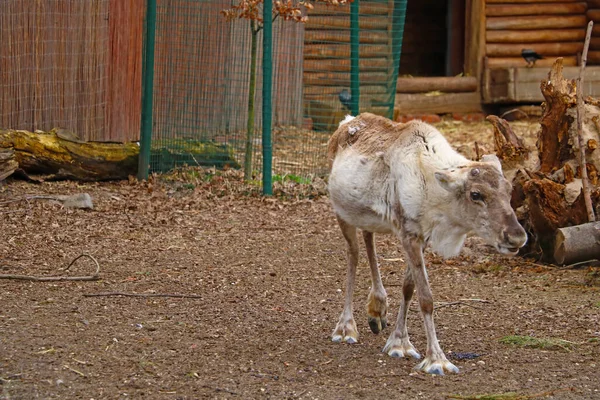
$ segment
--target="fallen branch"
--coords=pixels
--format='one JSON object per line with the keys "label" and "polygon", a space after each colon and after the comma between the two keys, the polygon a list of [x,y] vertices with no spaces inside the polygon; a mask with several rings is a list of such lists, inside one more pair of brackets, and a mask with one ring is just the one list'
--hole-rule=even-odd
{"label": "fallen branch", "polygon": [[491,303],[490,301],[482,299],[459,299],[461,300],[450,302],[436,303],[435,308],[438,309],[449,306],[456,305],[464,305],[476,308],[471,304],[468,303],[470,302],[485,303]]}
{"label": "fallen branch", "polygon": [[71,262],[63,271],[67,271],[79,258],[83,257],[87,257],[94,261],[96,265],[96,269],[93,275],[79,276],[57,276],[41,277],[25,275],[5,274],[0,274],[0,279],[26,280],[31,281],[41,281],[45,282],[52,281],[92,281],[100,279],[99,274],[100,270],[100,266],[98,262],[93,256],[84,253],[75,258]]}
{"label": "fallen branch", "polygon": [[584,110],[583,89],[584,71],[586,66],[588,50],[592,32],[593,25],[593,21],[589,21],[587,28],[587,31],[582,56],[579,76],[577,82],[577,130],[579,146],[579,162],[581,170],[581,174],[583,189],[583,193],[586,209],[588,216],[588,222],[595,222],[595,217],[591,198],[588,175],[587,172],[585,151],[586,147],[584,143],[583,134],[583,119],[585,111]]}
{"label": "fallen branch", "polygon": [[152,293],[137,293],[115,292],[101,292],[97,293],[83,294],[84,297],[108,297],[112,296],[135,297],[161,297],[184,298],[193,298],[202,299],[202,296],[198,295],[174,294]]}

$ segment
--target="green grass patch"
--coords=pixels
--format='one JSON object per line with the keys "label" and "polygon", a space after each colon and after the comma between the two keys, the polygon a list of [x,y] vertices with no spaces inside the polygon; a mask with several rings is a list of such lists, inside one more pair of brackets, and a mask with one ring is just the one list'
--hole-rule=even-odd
{"label": "green grass patch", "polygon": [[600,301],[594,303],[594,307],[599,308],[600,308]]}
{"label": "green grass patch", "polygon": [[501,343],[513,345],[521,347],[549,350],[561,350],[571,351],[576,345],[576,343],[561,339],[555,338],[538,338],[530,336],[510,335],[500,339]]}
{"label": "green grass patch", "polygon": [[288,181],[294,182],[300,184],[309,184],[311,183],[311,179],[296,175],[292,174],[279,175],[277,175],[279,174],[273,175],[272,180],[274,182],[280,182],[282,183]]}

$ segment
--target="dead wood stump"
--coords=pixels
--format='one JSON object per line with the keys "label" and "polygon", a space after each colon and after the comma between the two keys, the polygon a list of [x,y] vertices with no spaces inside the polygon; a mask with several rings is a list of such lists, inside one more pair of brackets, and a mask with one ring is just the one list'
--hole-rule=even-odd
{"label": "dead wood stump", "polygon": [[[559,243],[556,240],[558,231],[562,228],[575,226],[587,223],[588,219],[582,190],[581,171],[578,160],[579,144],[577,133],[576,108],[576,81],[565,79],[562,74],[563,66],[560,57],[554,64],[548,75],[548,79],[541,82],[540,88],[545,100],[542,105],[543,113],[540,122],[541,128],[539,132],[535,149],[526,149],[522,141],[514,134],[507,122],[495,116],[487,117],[494,127],[494,137],[496,153],[501,160],[506,177],[513,183],[513,194],[511,204],[516,211],[518,218],[529,234],[528,246],[523,250],[523,254],[534,254],[548,261],[563,261],[569,258],[573,248],[571,236]],[[592,186],[591,197],[595,208],[599,205],[600,195],[598,184],[598,171],[600,167],[600,153],[597,149],[600,138],[600,102],[588,97],[585,101],[585,116],[583,120],[583,134],[587,161],[586,168]],[[562,259],[555,259],[556,248],[560,245],[569,247],[558,252],[559,255],[567,253]]]}

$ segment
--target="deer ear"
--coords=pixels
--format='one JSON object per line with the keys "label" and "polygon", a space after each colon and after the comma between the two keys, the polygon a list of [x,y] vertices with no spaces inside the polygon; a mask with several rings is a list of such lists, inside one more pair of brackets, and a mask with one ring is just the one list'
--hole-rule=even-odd
{"label": "deer ear", "polygon": [[463,186],[464,180],[460,174],[456,170],[452,169],[453,170],[441,170],[434,173],[435,177],[441,187],[448,191],[453,192],[459,189]]}
{"label": "deer ear", "polygon": [[495,167],[502,174],[503,174],[501,162],[497,156],[493,154],[488,154],[490,155],[485,155],[481,157],[481,162],[483,162],[491,165]]}

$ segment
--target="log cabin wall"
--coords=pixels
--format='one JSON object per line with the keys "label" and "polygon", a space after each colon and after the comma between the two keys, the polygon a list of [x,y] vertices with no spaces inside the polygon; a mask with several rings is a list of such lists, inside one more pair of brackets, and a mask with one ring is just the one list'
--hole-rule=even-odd
{"label": "log cabin wall", "polygon": [[[338,99],[338,94],[345,89],[350,91],[350,5],[333,7],[317,3],[311,12],[305,25],[303,78],[304,90],[304,112],[310,125],[317,130],[333,130],[348,111]],[[391,39],[393,0],[361,0],[359,21],[360,59],[359,63],[360,75],[360,110],[385,113],[386,108],[377,107],[377,103],[383,102],[388,96],[391,66],[393,65],[391,52],[392,44]]]}
{"label": "log cabin wall", "polygon": [[509,67],[523,67],[527,65],[526,61],[521,57],[521,51],[525,48],[532,49],[545,58],[536,62],[536,66],[549,67],[557,57],[563,57],[565,66],[573,66],[578,64],[578,57],[583,49],[587,20],[586,13],[589,5],[584,1],[570,0],[487,0],[485,5],[486,25],[486,42],[485,46],[486,68]]}
{"label": "log cabin wall", "polygon": [[588,52],[588,57],[587,61],[588,65],[600,65],[600,0],[587,0],[588,9],[587,12],[587,17],[588,21],[592,20],[594,23],[592,35]]}

